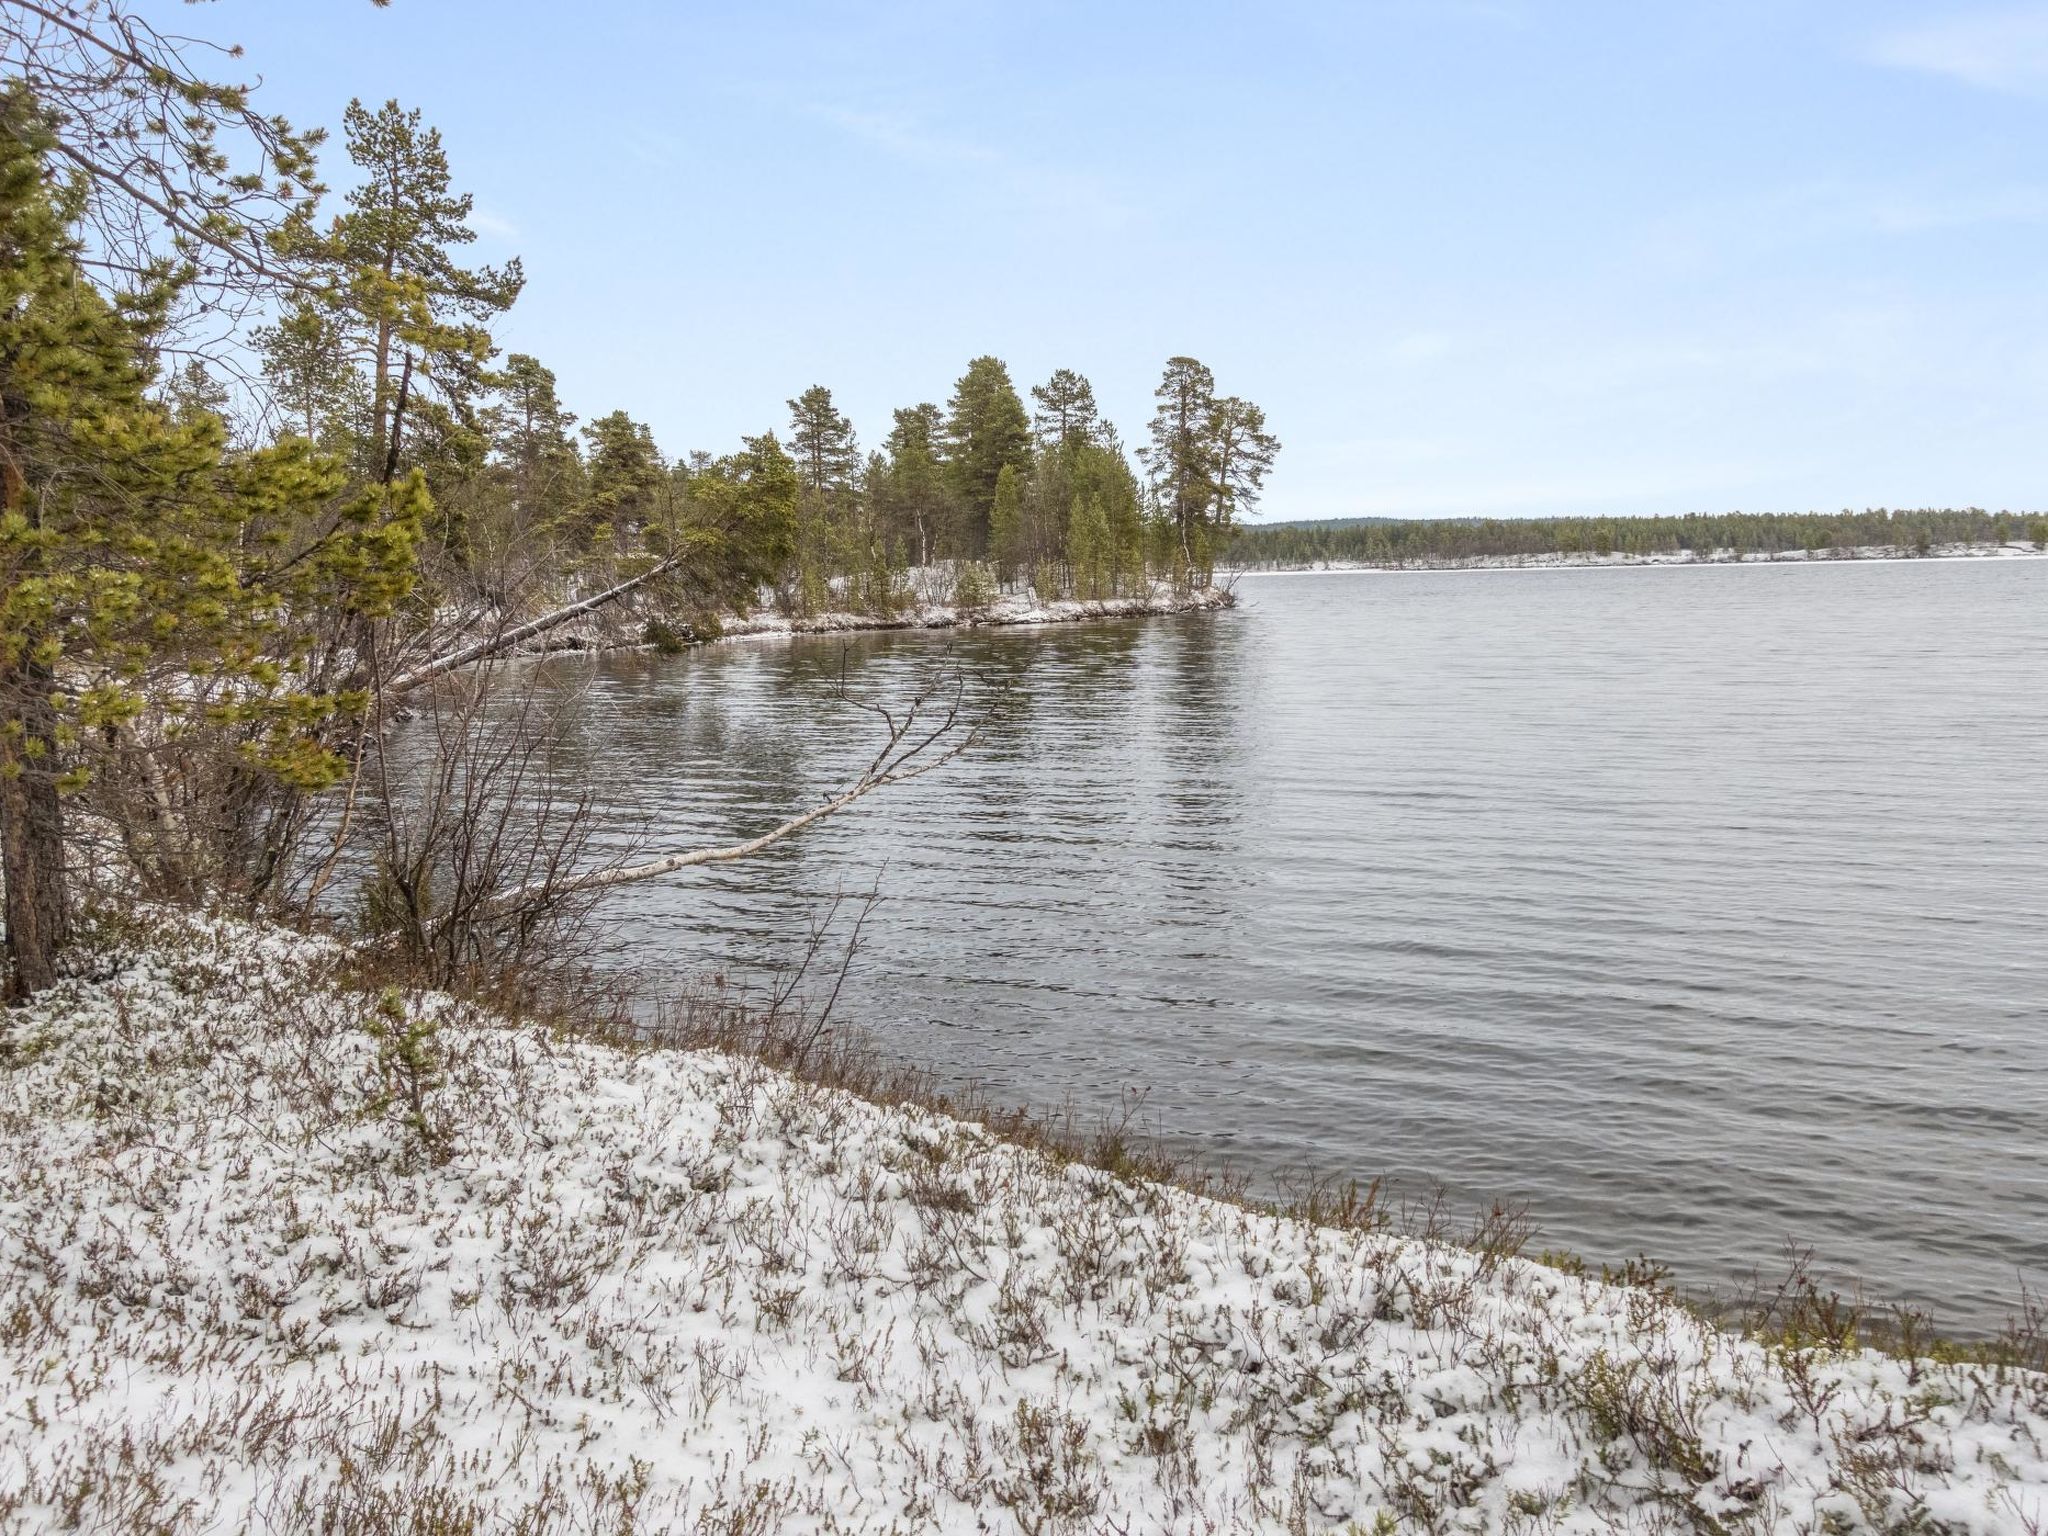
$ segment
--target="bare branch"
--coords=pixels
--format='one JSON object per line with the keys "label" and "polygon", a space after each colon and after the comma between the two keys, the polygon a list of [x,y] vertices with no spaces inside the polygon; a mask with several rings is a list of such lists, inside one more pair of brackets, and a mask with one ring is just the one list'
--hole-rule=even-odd
{"label": "bare branch", "polygon": [[493,896],[489,906],[511,908],[540,897],[582,894],[653,879],[688,868],[745,859],[855,804],[881,788],[918,778],[954,760],[977,743],[989,717],[984,716],[963,727],[964,683],[958,683],[943,710],[933,710],[927,697],[914,700],[899,719],[878,704],[857,700],[847,700],[889,722],[888,737],[882,748],[851,784],[826,800],[755,837],[737,843],[677,853],[639,863],[589,872],[554,885],[541,880]]}

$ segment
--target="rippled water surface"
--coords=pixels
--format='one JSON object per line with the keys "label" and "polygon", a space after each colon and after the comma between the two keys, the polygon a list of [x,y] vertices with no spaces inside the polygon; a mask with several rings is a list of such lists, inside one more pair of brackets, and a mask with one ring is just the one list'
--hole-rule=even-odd
{"label": "rippled water surface", "polygon": [[837,888],[879,883],[884,896],[840,1008],[898,1052],[1010,1101],[1108,1107],[1139,1087],[1150,1119],[1202,1154],[1271,1178],[1304,1168],[1444,1183],[1455,1200],[1522,1199],[1542,1221],[1542,1242],[1613,1260],[1644,1250],[1704,1283],[1779,1267],[1788,1237],[1880,1291],[1932,1303],[1947,1324],[1987,1327],[2048,1265],[2048,561],[1249,577],[1233,614],[1024,631],[727,644],[676,657],[551,665],[580,689],[562,747],[605,804],[607,835],[670,849],[761,830],[838,781],[872,735],[830,692],[888,693],[949,654],[1010,684],[1014,707],[981,750],[760,859],[622,891],[608,910],[641,967],[764,969],[789,960],[808,914]]}

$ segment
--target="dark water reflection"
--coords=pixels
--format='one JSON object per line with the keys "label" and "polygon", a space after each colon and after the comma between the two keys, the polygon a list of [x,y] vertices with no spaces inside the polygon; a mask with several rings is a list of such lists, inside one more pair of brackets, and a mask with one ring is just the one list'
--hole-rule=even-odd
{"label": "dark water reflection", "polygon": [[808,914],[837,888],[879,883],[885,897],[843,1007],[898,1052],[1013,1101],[1110,1106],[1138,1086],[1159,1123],[1203,1153],[1271,1176],[1304,1167],[1445,1181],[1457,1199],[1524,1198],[1552,1243],[1611,1259],[1646,1250],[1704,1282],[1776,1266],[1789,1236],[1886,1292],[1933,1303],[1952,1326],[1993,1325],[2020,1279],[2048,1271],[2048,561],[1249,579],[1236,614],[1025,632],[723,644],[679,658],[550,664],[577,693],[560,752],[607,806],[606,838],[672,849],[758,832],[833,785],[873,746],[869,721],[827,703],[842,676],[864,693],[898,690],[947,656],[1009,682],[1017,705],[981,751],[755,861],[623,891],[608,912],[639,968],[766,970],[789,960]]}

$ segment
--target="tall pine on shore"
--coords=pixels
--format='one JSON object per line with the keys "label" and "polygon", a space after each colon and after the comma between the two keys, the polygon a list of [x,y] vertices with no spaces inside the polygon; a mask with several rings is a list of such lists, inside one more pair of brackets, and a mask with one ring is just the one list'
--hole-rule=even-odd
{"label": "tall pine on shore", "polygon": [[994,356],[974,358],[952,392],[945,421],[946,470],[960,510],[959,542],[961,554],[978,559],[991,551],[990,527],[1000,476],[1006,467],[1020,474],[1030,467],[1031,425],[1005,364]]}
{"label": "tall pine on shore", "polygon": [[356,99],[344,113],[344,130],[349,156],[364,178],[347,196],[348,207],[317,248],[344,286],[347,310],[362,330],[359,345],[367,355],[371,396],[370,441],[393,462],[401,452],[402,415],[413,393],[433,386],[443,399],[466,405],[479,392],[493,350],[486,324],[514,303],[525,281],[517,258],[502,267],[461,267],[452,253],[477,238],[468,224],[474,197],[453,192],[451,173],[438,131],[424,126],[418,110],[407,111],[391,100],[373,112]]}
{"label": "tall pine on shore", "polygon": [[1148,471],[1175,558],[1178,580],[1202,586],[1211,579],[1215,562],[1226,547],[1235,515],[1255,504],[1281,445],[1266,429],[1262,409],[1237,397],[1217,397],[1213,371],[1191,356],[1170,358],[1155,393],[1157,408],[1149,426],[1150,442],[1139,454]]}
{"label": "tall pine on shore", "polygon": [[886,438],[880,473],[871,477],[871,489],[890,539],[907,550],[917,566],[927,566],[937,557],[951,518],[952,496],[942,457],[943,419],[937,404],[925,403],[893,411],[893,427]]}
{"label": "tall pine on shore", "polygon": [[168,278],[117,304],[87,282],[76,226],[84,204],[78,182],[56,186],[44,171],[49,142],[24,92],[0,97],[0,507],[0,866],[4,866],[10,996],[27,996],[51,984],[67,928],[66,799],[88,791],[122,836],[143,884],[188,897],[219,873],[239,833],[198,816],[190,785],[268,777],[298,790],[322,787],[341,772],[323,727],[362,703],[360,694],[309,691],[303,682],[309,653],[391,610],[409,589],[426,492],[417,477],[347,495],[341,471],[298,439],[258,453],[230,453],[220,417],[204,408],[175,411],[151,395],[154,332],[179,295]]}

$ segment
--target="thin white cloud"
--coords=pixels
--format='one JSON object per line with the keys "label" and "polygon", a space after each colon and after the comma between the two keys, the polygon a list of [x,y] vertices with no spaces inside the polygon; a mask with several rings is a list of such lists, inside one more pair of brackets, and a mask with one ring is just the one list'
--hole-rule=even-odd
{"label": "thin white cloud", "polygon": [[895,112],[858,111],[826,106],[815,109],[820,116],[856,136],[905,159],[927,164],[984,166],[996,164],[1000,157],[983,145],[930,132],[907,114]]}
{"label": "thin white cloud", "polygon": [[911,115],[895,111],[863,111],[814,104],[809,111],[835,127],[901,161],[961,173],[999,187],[1010,200],[1041,210],[1084,216],[1110,228],[1127,225],[1136,214],[1102,176],[1024,160],[978,141],[932,128]]}
{"label": "thin white cloud", "polygon": [[513,222],[484,208],[474,207],[469,216],[469,226],[480,235],[495,239],[509,240],[518,238],[519,230]]}
{"label": "thin white cloud", "polygon": [[1457,349],[1457,341],[1452,335],[1438,331],[1423,331],[1403,335],[1388,343],[1384,350],[1384,356],[1390,363],[1413,366],[1432,363],[1447,357]]}
{"label": "thin white cloud", "polygon": [[1971,188],[1875,183],[1814,182],[1759,190],[1744,196],[1694,200],[1671,209],[1645,226],[1634,239],[1634,254],[1664,270],[1689,274],[1778,258],[1785,251],[1801,247],[1887,237],[1907,238],[1986,227],[2027,227],[2048,224],[2048,186],[2011,183]]}
{"label": "thin white cloud", "polygon": [[1881,65],[1942,75],[1985,90],[2029,93],[2048,89],[2048,6],[2032,6],[1972,12],[1895,28],[1872,39],[1865,56]]}

